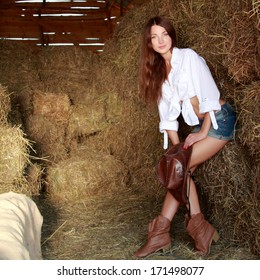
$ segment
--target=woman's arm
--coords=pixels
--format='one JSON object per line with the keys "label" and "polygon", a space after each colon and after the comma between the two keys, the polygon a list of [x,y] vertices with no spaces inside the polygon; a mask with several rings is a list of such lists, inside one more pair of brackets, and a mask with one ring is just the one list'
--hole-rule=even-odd
{"label": "woman's arm", "polygon": [[211,119],[209,113],[205,113],[204,120],[200,131],[196,133],[193,133],[189,134],[185,140],[184,144],[184,148],[187,148],[197,142],[206,138],[209,130],[211,126]]}
{"label": "woman's arm", "polygon": [[181,141],[179,141],[179,137],[177,131],[171,130],[167,130],[168,136],[170,139],[173,145],[177,144]]}

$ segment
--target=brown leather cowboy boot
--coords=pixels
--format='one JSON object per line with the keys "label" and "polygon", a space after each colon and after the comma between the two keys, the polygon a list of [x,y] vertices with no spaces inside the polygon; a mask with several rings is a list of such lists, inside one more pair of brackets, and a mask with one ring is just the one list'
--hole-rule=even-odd
{"label": "brown leather cowboy boot", "polygon": [[144,246],[137,251],[134,255],[134,256],[139,258],[143,258],[147,256],[160,250],[164,251],[170,248],[171,246],[171,240],[169,232],[170,230],[170,220],[160,215],[160,216],[156,217],[153,221],[149,223],[148,232],[148,240]]}
{"label": "brown leather cowboy boot", "polygon": [[195,243],[195,248],[198,254],[202,255],[206,255],[209,253],[211,244],[213,239],[216,243],[219,239],[219,235],[214,227],[209,223],[205,219],[202,213],[197,213],[199,214],[191,215],[190,219],[186,219],[186,228],[189,235],[194,239]]}

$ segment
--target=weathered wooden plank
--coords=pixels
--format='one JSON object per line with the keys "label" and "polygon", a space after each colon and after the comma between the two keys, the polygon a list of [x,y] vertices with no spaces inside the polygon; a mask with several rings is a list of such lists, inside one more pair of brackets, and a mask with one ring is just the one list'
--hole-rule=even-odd
{"label": "weathered wooden plank", "polygon": [[65,42],[81,43],[87,45],[87,44],[91,46],[91,45],[96,44],[104,44],[105,40],[106,41],[103,37],[103,39],[95,40],[87,40],[86,37],[82,36],[83,37],[78,36],[78,34],[70,33],[72,34],[64,34],[66,35],[60,34],[51,34],[49,35],[45,34],[42,38],[45,43],[67,43]]}
{"label": "weathered wooden plank", "polygon": [[101,27],[105,27],[106,29],[107,23],[108,22],[103,19],[98,19],[78,18],[73,18],[55,17],[51,18],[41,17],[35,17],[31,19],[30,17],[30,19],[23,17],[14,17],[10,18],[0,17],[0,30],[3,24],[4,25],[25,25],[23,26],[32,25],[42,25],[46,24],[61,25],[59,24],[68,25],[76,25],[78,24],[83,25],[81,24],[91,27],[96,27],[94,26]]}
{"label": "weathered wooden plank", "polygon": [[[58,14],[62,13],[79,14],[85,14],[92,15],[94,18],[94,15],[98,17],[99,18],[104,18],[108,15],[107,14],[108,9],[109,10],[111,14],[111,9],[109,9],[105,7],[98,10],[94,10],[92,9],[88,10],[74,9],[66,8],[65,4],[66,5],[68,5],[68,3],[47,3],[51,5],[53,4],[58,5],[51,8],[49,8],[45,6],[42,8],[38,4],[38,8],[36,3],[31,3],[31,8],[20,8],[16,5],[11,8],[7,8],[5,9],[0,6],[1,15],[4,16],[16,16],[20,14],[28,15],[39,14]],[[112,10],[112,15],[114,15],[119,16],[119,12],[116,8],[114,13]],[[80,5],[74,6],[75,7],[73,8],[78,7],[83,3],[79,3]],[[77,3],[71,2],[69,3],[72,3],[77,4]],[[72,5],[70,4],[69,8]],[[61,7],[65,6],[65,8]]]}
{"label": "weathered wooden plank", "polygon": [[7,1],[1,1],[0,4],[0,9],[5,8],[12,8],[17,7],[27,9],[35,8],[37,9],[46,8],[50,9],[55,8],[62,8],[69,9],[72,7],[87,7],[102,8],[106,8],[107,4],[103,2],[94,1],[92,0],[93,1],[81,2],[50,2],[42,3],[44,2],[39,3],[35,3],[31,2],[27,3],[16,3],[15,1],[11,2]]}
{"label": "weathered wooden plank", "polygon": [[109,15],[112,17],[120,18],[120,11],[118,10],[111,11],[109,12],[105,10],[99,11],[93,11],[87,12],[89,11],[73,10],[59,10],[61,9],[53,10],[45,10],[45,9],[40,11],[38,10],[22,10],[16,9],[10,10],[12,9],[5,9],[7,10],[0,9],[0,16],[2,17],[9,18],[20,17],[33,18],[38,16],[36,15],[40,15],[43,17],[58,17],[56,18],[61,17],[60,14],[63,17],[74,18],[72,17],[79,18],[81,14],[83,19],[87,17],[89,19],[106,19]]}
{"label": "weathered wooden plank", "polygon": [[[103,48],[103,46],[86,46],[79,44],[75,43],[77,44],[69,45],[68,46],[68,47],[73,46],[78,46],[88,50],[89,51],[90,51],[98,53],[102,52]],[[19,41],[15,40],[16,42],[20,42],[24,44],[33,45],[38,46],[39,48],[43,47],[47,47],[41,44],[43,43],[39,40],[37,41],[31,41],[21,40]],[[51,45],[49,46],[54,46],[58,48],[59,48],[60,45],[56,44],[58,45]],[[64,46],[63,44],[62,46]]]}
{"label": "weathered wooden plank", "polygon": [[41,27],[39,26],[29,26],[25,28],[24,26],[16,27],[18,26],[4,26],[6,27],[0,29],[0,36],[3,37],[25,37],[32,38],[38,36],[42,33],[49,33],[62,34],[64,35],[69,34],[73,34],[80,38],[95,38],[108,39],[110,36],[109,31],[103,28],[100,29],[96,28],[95,29],[91,28],[72,28],[64,29],[64,27],[52,26],[48,26],[46,25]]}
{"label": "weathered wooden plank", "polygon": [[87,16],[93,18],[106,18],[107,16],[106,10],[98,11],[90,11],[82,10],[84,11],[78,10],[64,10],[58,9],[48,10],[44,9],[40,10],[36,10],[29,9],[31,10],[11,9],[0,9],[0,13],[1,17],[18,17],[23,15],[24,16],[28,16],[32,17],[36,15],[55,15],[61,14],[66,15],[73,15],[77,16],[78,15],[82,15]]}
{"label": "weathered wooden plank", "polygon": [[74,31],[68,32],[64,32],[50,31],[38,29],[31,30],[33,29],[28,30],[24,29],[14,29],[10,28],[5,30],[4,31],[4,32],[0,31],[0,37],[3,38],[36,38],[41,37],[46,35],[44,34],[56,34],[52,36],[54,37],[61,38],[68,37],[66,38],[71,38],[67,36],[71,34],[75,36],[73,38],[75,38],[83,42],[86,42],[86,38],[98,38],[104,40],[109,39],[110,35],[102,30],[98,32],[94,30],[86,30],[79,32],[72,32]]}

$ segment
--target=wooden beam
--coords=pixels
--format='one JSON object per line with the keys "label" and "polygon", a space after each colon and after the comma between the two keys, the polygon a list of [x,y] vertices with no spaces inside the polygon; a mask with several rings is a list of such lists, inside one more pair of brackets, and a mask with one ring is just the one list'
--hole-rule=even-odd
{"label": "wooden beam", "polygon": [[109,39],[110,35],[109,32],[102,28],[98,29],[98,28],[93,29],[81,27],[79,29],[78,26],[71,27],[66,30],[62,27],[59,28],[58,26],[53,27],[52,25],[48,26],[49,25],[45,25],[41,28],[40,26],[28,27],[7,26],[4,28],[0,30],[0,37],[3,38],[14,38],[18,37],[27,38],[36,38],[41,37],[41,32],[44,34],[55,34],[52,36],[59,36],[62,34],[63,36],[71,34],[75,37],[77,37],[82,40],[85,40],[85,38],[99,38],[104,40]]}
{"label": "wooden beam", "polygon": [[[99,38],[97,42],[102,43],[110,38],[116,26],[118,21],[126,9],[123,8],[123,0],[118,4],[114,1],[99,2],[92,0],[84,2],[60,2],[24,3],[16,3],[15,0],[0,0],[0,38],[23,38],[36,39],[36,41],[22,41],[35,44],[35,42],[43,44],[52,44],[69,42],[78,45],[88,42],[86,38]],[[102,46],[86,46],[93,49],[102,48]],[[75,16],[69,16],[68,14],[77,15]],[[83,8],[90,7],[89,9],[80,9]],[[65,14],[62,16],[59,14]]]}
{"label": "wooden beam", "polygon": [[[85,46],[78,44],[74,44],[74,46],[78,46],[87,50],[90,51],[97,53],[101,53],[103,49],[103,46]],[[48,47],[49,46],[44,46],[42,45],[40,40],[36,41],[28,41],[25,40],[21,41],[16,41],[14,42],[24,43],[22,44],[32,45],[36,46],[40,48],[44,47]],[[65,47],[63,46],[65,45],[49,45],[57,48],[59,48],[61,46]],[[70,47],[70,46],[71,45],[67,46]]]}
{"label": "wooden beam", "polygon": [[[75,10],[55,9],[51,10],[45,9],[38,10],[34,9],[27,10],[29,9],[24,10],[16,9],[0,9],[0,16],[3,18],[8,18],[6,17],[13,18],[15,17],[36,18],[38,14],[38,16],[49,18],[60,17],[72,19],[72,18],[83,19],[104,19],[109,18],[108,15],[108,10],[104,9],[96,11]],[[109,16],[119,18],[120,16],[120,11],[117,9],[110,9],[109,12]],[[54,16],[61,14],[62,14],[62,16]],[[71,15],[75,15],[76,16],[71,16]],[[78,15],[83,15],[81,16]]]}
{"label": "wooden beam", "polygon": [[60,2],[32,3],[17,3],[14,1],[6,1],[4,0],[0,2],[0,9],[8,8],[12,8],[16,7],[24,9],[37,9],[46,8],[50,9],[55,8],[64,8],[69,9],[72,7],[89,7],[104,8],[106,7],[106,3],[94,1],[80,2]]}

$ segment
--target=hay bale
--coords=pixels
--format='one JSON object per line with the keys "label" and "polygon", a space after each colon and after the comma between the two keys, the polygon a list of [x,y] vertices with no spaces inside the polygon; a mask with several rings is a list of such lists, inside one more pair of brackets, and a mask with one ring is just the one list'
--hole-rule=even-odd
{"label": "hay bale", "polygon": [[44,169],[42,165],[43,164],[35,163],[30,163],[26,169],[25,174],[26,179],[28,183],[28,185],[31,191],[34,195],[40,195],[41,191],[45,190],[44,189],[44,185],[43,181],[44,175]]}
{"label": "hay bale", "polygon": [[37,55],[37,68],[38,74],[41,80],[41,87],[44,92],[62,92],[68,94],[73,104],[84,103],[85,97],[87,97],[88,93],[87,89],[92,87],[96,76],[94,74],[99,61],[99,56],[92,52],[79,47],[49,47],[47,48],[43,48]]}
{"label": "hay bale", "polygon": [[14,93],[15,98],[17,93],[19,95],[19,91],[26,87],[32,87],[40,82],[36,67],[37,59],[36,54],[40,49],[35,46],[22,43],[9,41],[5,40],[0,40],[0,70],[1,74],[0,79],[0,83],[5,86],[8,86],[9,90]]}
{"label": "hay bale", "polygon": [[30,161],[29,158],[29,150],[30,144],[28,139],[26,139],[24,134],[20,127],[13,127],[6,125],[1,125],[0,128],[0,191],[1,193],[12,190],[19,189],[19,184],[21,189],[26,191],[27,186],[26,181],[24,176],[24,172],[25,168]]}
{"label": "hay bale", "polygon": [[[252,5],[252,1],[235,1],[237,0],[227,1],[223,0],[217,1],[198,1],[191,2],[187,1],[179,1],[177,10],[175,2],[170,1],[162,7],[161,14],[168,14],[175,26],[177,30],[179,46],[186,47],[191,47],[205,58],[209,66],[213,71],[213,75],[218,78],[217,82],[220,86],[224,82],[231,83],[230,79],[236,82],[243,83],[249,83],[259,77],[259,54],[257,48],[259,33],[256,27],[257,18],[251,16]],[[196,27],[196,32],[193,31]]]}
{"label": "hay bale", "polygon": [[260,214],[259,206],[260,196],[259,188],[260,168],[259,164],[251,164],[250,181],[249,185],[249,190],[246,194],[242,199],[241,198],[242,202],[239,206],[240,210],[236,218],[234,226],[234,236],[239,243],[242,244],[244,243],[247,247],[251,249],[251,252],[258,256],[260,255],[260,238],[259,240],[260,232],[260,222],[259,218]]}
{"label": "hay bale", "polygon": [[8,93],[8,89],[0,84],[0,123],[3,124],[7,124],[8,120],[8,115],[11,109],[10,94]]}
{"label": "hay bale", "polygon": [[[123,100],[119,97],[117,100],[111,97],[119,106],[118,110],[111,108],[106,113],[108,123],[106,128],[98,133],[89,136],[84,139],[82,139],[77,148],[84,147],[95,150],[98,150],[102,153],[107,153],[112,155],[116,158],[124,163],[128,170],[130,179],[129,184],[132,189],[142,189],[150,195],[156,194],[158,190],[158,183],[155,179],[154,174],[146,173],[148,169],[153,172],[154,166],[160,155],[163,151],[162,146],[162,139],[158,127],[158,117],[157,108],[148,108],[137,102],[124,98]],[[148,182],[149,188],[149,192],[147,189],[147,184],[141,182],[141,178]],[[74,155],[78,151],[75,149],[69,154]],[[122,110],[122,115],[117,114]],[[139,176],[142,173],[144,177]]]}
{"label": "hay bale", "polygon": [[260,77],[260,58],[259,54],[256,50],[257,41],[259,37],[259,33],[255,27],[254,22],[252,18],[249,13],[249,7],[248,9],[235,12],[229,22],[228,29],[229,35],[225,40],[224,46],[224,50],[223,50],[226,54],[223,64],[227,67],[229,75],[238,83],[250,83]]}
{"label": "hay bale", "polygon": [[[23,121],[21,114],[23,109],[26,111],[28,107],[26,105],[26,100],[30,98],[30,89],[36,87],[34,86],[40,84],[39,76],[36,69],[37,60],[36,55],[39,50],[36,46],[29,45],[22,43],[15,42],[3,40],[0,40],[0,83],[4,86],[8,86],[9,91],[12,92],[11,99],[11,104],[12,110],[10,111],[9,118],[14,125],[22,125]],[[25,94],[21,94],[21,92],[25,92]]]}
{"label": "hay bale", "polygon": [[103,193],[107,193],[107,194],[116,192],[125,187],[127,176],[127,170],[122,162],[107,154],[103,154],[98,151],[85,149],[87,150],[81,150],[81,157],[72,157],[48,168],[46,180],[48,185],[47,191],[49,196],[52,201],[77,201],[92,196],[96,196]]}
{"label": "hay bale", "polygon": [[[111,134],[102,140],[118,135],[114,141],[122,145],[109,143],[110,151],[128,164],[131,181],[131,186],[142,188],[142,184],[149,183],[138,176],[141,164],[152,153],[141,152],[147,146],[156,154],[160,153],[159,141],[154,136],[156,130],[152,131],[146,127],[153,122],[158,122],[156,118],[147,118],[141,129],[147,132],[146,136],[139,131],[140,116],[143,112],[138,105],[138,95],[137,80],[140,32],[147,19],[156,15],[164,15],[170,18],[177,30],[179,47],[191,47],[206,59],[220,89],[222,98],[236,104],[236,108],[240,108],[235,96],[238,83],[250,83],[259,77],[258,43],[256,39],[258,33],[255,27],[256,17],[249,17],[252,6],[252,1],[226,1],[222,0],[217,2],[179,0],[181,1],[163,1],[154,0],[126,15],[120,23],[112,39],[106,44],[101,63],[102,70],[99,84],[100,89],[105,88],[122,96],[128,104],[128,108],[124,107],[124,116],[121,120],[123,125],[111,128]],[[230,145],[224,149],[225,153],[221,153],[197,170],[197,178],[199,182],[205,182],[206,186],[214,186],[207,193],[207,200],[213,205],[208,215],[209,219],[214,220],[226,238],[238,243],[240,242],[244,244],[245,240],[239,237],[238,232],[242,235],[245,231],[236,227],[234,218],[236,210],[241,203],[246,206],[251,197],[252,189],[252,183],[250,179],[251,168],[244,149],[238,142],[234,146]],[[252,249],[255,245],[255,234],[251,234],[249,225],[246,233],[252,237],[248,240]],[[240,54],[244,49],[241,38],[246,38],[249,57]],[[147,177],[152,177],[152,165],[156,161],[150,161],[147,165]],[[252,205],[251,213],[257,212],[256,201]],[[145,142],[140,145],[138,139],[139,134]],[[144,192],[151,193],[150,184],[149,188],[143,189]],[[130,144],[134,142],[139,143],[136,147]],[[114,81],[115,76],[123,78]],[[249,223],[255,228],[252,219]],[[254,144],[259,146],[255,137]],[[127,121],[130,115],[132,123]],[[128,128],[127,132],[124,131],[123,126]],[[185,134],[181,127],[180,134]]]}
{"label": "hay bale", "polygon": [[47,118],[55,120],[55,122],[67,123],[69,118],[70,108],[70,100],[67,94],[63,93],[49,93],[37,91],[33,96],[33,115],[39,115],[47,117]]}
{"label": "hay bale", "polygon": [[[243,148],[234,141],[225,146],[223,150],[205,163],[195,172],[195,178],[199,185],[201,185],[201,190],[204,196],[204,212],[219,230],[222,238],[234,241],[254,248],[254,252],[260,252],[259,241],[255,243],[260,231],[260,224],[256,217],[259,213],[258,205],[259,195],[258,184],[256,184],[257,176],[259,176],[259,165],[251,165],[251,159]],[[255,172],[258,168],[258,174]]]}
{"label": "hay bale", "polygon": [[244,86],[241,88],[237,89],[237,97],[236,101],[239,105],[239,116],[238,120],[239,124],[239,129],[237,134],[238,138],[241,142],[248,150],[251,156],[259,163],[260,157],[260,147],[259,143],[260,131],[260,100],[259,96],[260,88],[260,81],[255,81],[250,84]]}
{"label": "hay bale", "polygon": [[68,123],[67,134],[68,138],[71,139],[81,137],[86,137],[92,134],[98,133],[104,129],[107,125],[106,121],[104,104],[102,103],[93,101],[85,105],[81,104],[77,105],[71,105],[71,112]]}
{"label": "hay bale", "polygon": [[[235,0],[227,1],[184,0],[172,1],[152,0],[143,6],[128,13],[120,22],[112,39],[107,42],[103,54],[98,58],[76,48],[46,48],[41,50],[32,61],[36,61],[37,74],[43,82],[31,86],[43,92],[60,92],[68,95],[75,110],[70,120],[70,127],[62,126],[46,115],[31,116],[27,123],[27,128],[31,128],[30,121],[37,123],[35,118],[43,118],[35,126],[43,154],[53,154],[52,160],[58,164],[48,167],[48,189],[51,199],[55,197],[64,202],[96,195],[96,190],[111,191],[111,196],[118,191],[115,182],[122,187],[126,184],[133,192],[142,191],[146,200],[159,193],[159,187],[154,176],[154,166],[162,151],[161,137],[158,131],[158,116],[156,107],[149,109],[140,102],[137,83],[138,73],[140,33],[144,23],[153,15],[165,15],[171,19],[177,30],[180,47],[190,47],[194,49],[206,59],[221,90],[222,98],[231,100],[239,109],[241,97],[237,102],[235,98],[238,82],[250,84],[258,75],[256,55],[260,45],[255,39],[256,12],[251,12],[254,1]],[[248,236],[251,248],[259,248],[256,234],[251,232],[251,226],[257,234],[259,227],[255,218],[257,213],[255,184],[250,177],[252,168],[248,162],[244,146],[235,143],[197,170],[197,180],[207,187],[204,193],[211,205],[208,217],[216,223],[228,242],[232,241],[243,244],[247,243],[240,235]],[[241,40],[243,27],[248,34],[247,41],[247,51],[250,55],[248,61],[246,56],[241,56]],[[91,124],[86,121],[94,115],[87,106],[101,106]],[[107,179],[99,171],[105,168],[109,169]],[[258,137],[253,137],[247,142],[253,147]],[[240,134],[242,143],[246,136],[246,129]],[[246,122],[238,120],[246,128],[251,121]],[[240,205],[244,206],[245,212],[239,212]],[[67,134],[66,143],[63,134]],[[23,91],[25,97],[27,89]],[[243,90],[241,95],[247,94]],[[184,134],[182,128],[179,133]],[[253,23],[250,23],[249,14]],[[247,103],[245,96],[245,109]],[[237,174],[239,169],[242,174]],[[80,125],[76,122],[80,119]]]}
{"label": "hay bale", "polygon": [[28,136],[34,143],[34,149],[36,152],[36,156],[40,158],[44,158],[46,162],[57,162],[64,159],[68,157],[68,151],[66,145],[65,138],[66,128],[66,124],[60,123],[41,115],[31,115],[26,121],[26,131]]}
{"label": "hay bale", "polygon": [[144,23],[151,14],[156,14],[159,12],[158,5],[147,4],[132,10],[128,12],[126,16],[122,18],[115,31],[111,39],[106,42],[102,56],[102,60],[100,60],[99,70],[99,74],[97,77],[99,81],[96,86],[97,90],[102,92],[105,88],[107,92],[115,92],[124,98],[131,98],[127,101],[130,105],[132,100],[138,100],[138,75],[140,43],[140,34]]}
{"label": "hay bale", "polygon": [[35,148],[38,157],[46,157],[50,161],[56,162],[62,159],[64,159],[68,157],[65,137],[66,139],[66,130],[70,114],[70,99],[66,93],[48,93],[39,91],[35,91],[33,95],[32,104],[32,114],[28,116],[25,121],[25,128],[28,135],[35,143]]}
{"label": "hay bale", "polygon": [[1,193],[13,190],[14,191],[24,193],[30,195],[38,193],[34,186],[28,184],[25,175],[25,171],[27,167],[31,164],[29,155],[32,143],[26,138],[24,133],[20,126],[11,126],[9,123],[9,114],[11,110],[11,100],[10,95],[8,92],[7,87],[5,87],[0,84],[0,153],[0,193]]}

